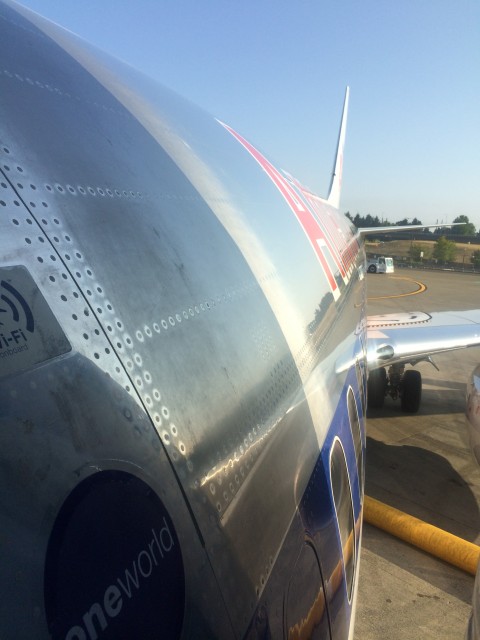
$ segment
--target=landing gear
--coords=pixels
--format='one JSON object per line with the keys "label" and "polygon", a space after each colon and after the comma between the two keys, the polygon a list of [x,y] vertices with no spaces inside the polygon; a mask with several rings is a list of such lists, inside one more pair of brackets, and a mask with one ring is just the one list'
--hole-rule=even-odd
{"label": "landing gear", "polygon": [[387,389],[387,376],[385,368],[382,367],[377,369],[372,370],[369,375],[367,385],[367,392],[368,408],[381,408],[383,407]]}
{"label": "landing gear", "polygon": [[405,370],[404,364],[395,364],[390,367],[387,374],[386,369],[382,367],[371,371],[369,375],[367,386],[368,394],[368,408],[373,408],[377,409],[383,407],[385,398],[388,394],[393,399],[401,398],[401,411],[408,413],[416,413],[419,409],[421,400],[422,388],[422,381],[420,372],[413,369]]}
{"label": "landing gear", "polygon": [[411,369],[406,371],[403,376],[400,393],[401,397],[401,407],[403,412],[412,413],[416,413],[419,409],[421,400],[422,388],[422,381],[420,372],[416,370]]}

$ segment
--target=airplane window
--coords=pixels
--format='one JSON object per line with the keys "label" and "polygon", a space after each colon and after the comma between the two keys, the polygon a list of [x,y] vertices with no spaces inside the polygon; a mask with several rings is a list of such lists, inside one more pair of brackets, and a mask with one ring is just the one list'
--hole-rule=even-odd
{"label": "airplane window", "polygon": [[349,388],[347,398],[347,402],[349,419],[354,445],[359,479],[360,495],[363,496],[364,476],[364,466],[362,442],[362,437],[358,412],[356,402],[352,388]]}
{"label": "airplane window", "polygon": [[351,601],[354,577],[355,557],[355,547],[354,520],[352,496],[344,451],[340,442],[337,438],[331,451],[330,469],[333,494],[343,554],[344,566],[348,600]]}

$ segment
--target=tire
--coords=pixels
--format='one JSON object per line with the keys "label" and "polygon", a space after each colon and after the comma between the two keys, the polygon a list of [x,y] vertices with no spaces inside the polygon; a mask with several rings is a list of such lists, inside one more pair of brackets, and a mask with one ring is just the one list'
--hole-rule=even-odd
{"label": "tire", "polygon": [[375,265],[370,265],[368,268],[368,272],[371,273],[376,273],[377,269]]}
{"label": "tire", "polygon": [[421,375],[419,371],[409,369],[404,373],[402,381],[401,406],[402,411],[408,413],[414,413],[418,412],[421,403],[422,385]]}
{"label": "tire", "polygon": [[381,367],[370,372],[367,383],[367,405],[369,409],[376,408],[374,409],[382,408],[384,404],[387,385],[387,376],[385,368]]}

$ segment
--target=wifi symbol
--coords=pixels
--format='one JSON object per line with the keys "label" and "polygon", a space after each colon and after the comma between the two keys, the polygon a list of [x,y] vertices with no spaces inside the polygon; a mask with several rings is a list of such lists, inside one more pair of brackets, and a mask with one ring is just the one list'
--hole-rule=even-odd
{"label": "wifi symbol", "polygon": [[[34,333],[34,318],[30,307],[21,294],[11,285],[3,279],[0,283],[0,291],[2,291],[2,295],[0,297],[9,307],[14,321],[19,323],[20,319],[19,307],[22,310],[25,317],[26,328],[30,333]],[[0,309],[0,312],[7,313],[7,309]],[[3,293],[4,289],[7,293]],[[0,324],[4,324],[1,321]]]}

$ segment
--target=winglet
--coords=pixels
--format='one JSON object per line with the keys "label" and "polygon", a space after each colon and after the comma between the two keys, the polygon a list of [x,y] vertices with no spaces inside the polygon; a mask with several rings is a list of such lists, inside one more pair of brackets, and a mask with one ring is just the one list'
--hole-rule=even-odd
{"label": "winglet", "polygon": [[339,207],[341,190],[343,163],[343,156],[346,133],[347,116],[349,97],[349,87],[347,86],[346,90],[341,123],[338,140],[335,162],[333,170],[327,202],[334,207],[338,209]]}

